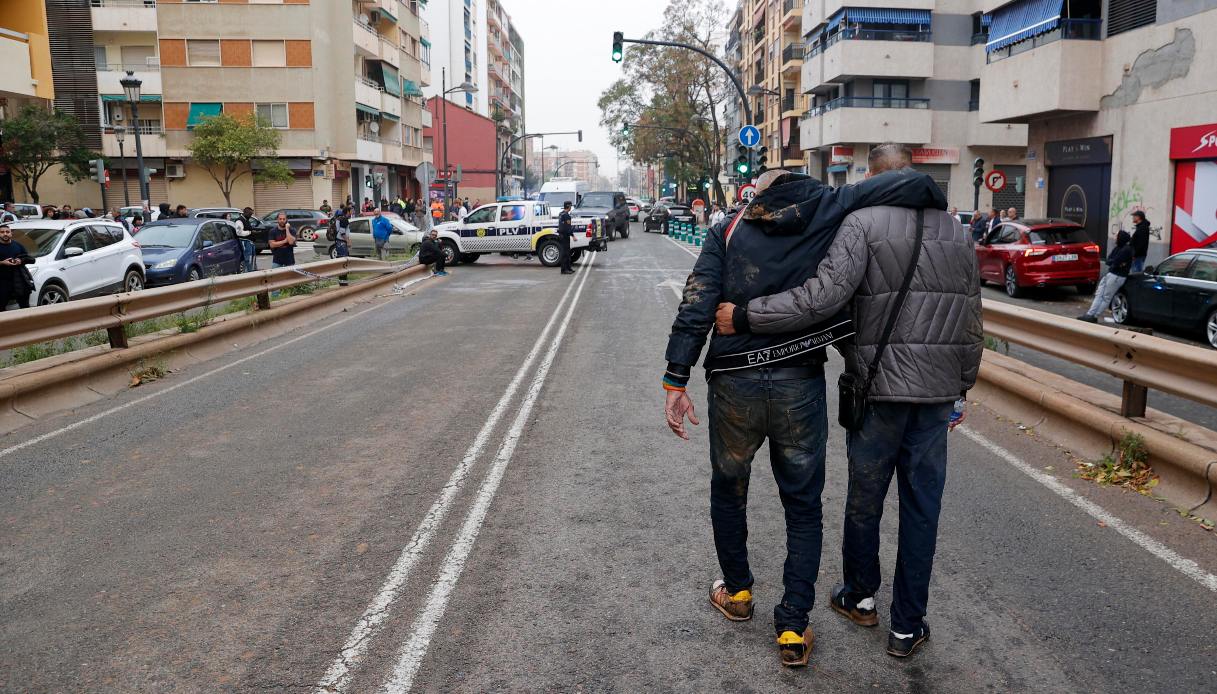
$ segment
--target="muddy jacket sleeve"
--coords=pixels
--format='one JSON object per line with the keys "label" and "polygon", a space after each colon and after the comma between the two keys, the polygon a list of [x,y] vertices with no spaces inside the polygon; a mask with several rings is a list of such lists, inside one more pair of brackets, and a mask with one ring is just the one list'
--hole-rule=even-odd
{"label": "muddy jacket sleeve", "polygon": [[693,365],[697,362],[710,330],[715,322],[715,312],[722,295],[725,256],[724,231],[726,225],[720,223],[709,231],[701,252],[687,280],[677,315],[672,327],[666,351],[666,358],[669,363],[664,379],[664,388],[682,390],[687,382]]}
{"label": "muddy jacket sleeve", "polygon": [[745,328],[758,333],[781,333],[802,330],[833,317],[847,304],[862,281],[867,267],[868,255],[865,231],[857,215],[851,215],[845,220],[815,274],[804,283],[785,292],[751,300],[746,307],[737,307],[733,319],[737,330]]}

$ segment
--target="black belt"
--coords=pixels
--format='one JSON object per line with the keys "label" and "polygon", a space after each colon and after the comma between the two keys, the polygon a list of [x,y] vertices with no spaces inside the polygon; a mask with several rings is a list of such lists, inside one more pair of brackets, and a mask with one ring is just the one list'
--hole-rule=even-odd
{"label": "black belt", "polygon": [[764,367],[743,369],[727,372],[722,372],[721,375],[751,380],[763,380],[780,381],[806,379],[822,377],[824,373],[823,364],[812,366],[806,366],[771,368]]}

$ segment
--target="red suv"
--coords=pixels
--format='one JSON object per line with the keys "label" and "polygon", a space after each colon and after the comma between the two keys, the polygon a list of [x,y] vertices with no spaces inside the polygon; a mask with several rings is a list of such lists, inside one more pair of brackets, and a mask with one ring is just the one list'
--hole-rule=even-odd
{"label": "red suv", "polygon": [[1028,219],[1003,222],[993,228],[976,246],[981,282],[989,281],[1003,285],[1009,297],[1019,297],[1027,287],[1074,285],[1081,294],[1093,294],[1100,279],[1100,247],[1088,238],[1083,227],[1071,221],[1060,219]]}

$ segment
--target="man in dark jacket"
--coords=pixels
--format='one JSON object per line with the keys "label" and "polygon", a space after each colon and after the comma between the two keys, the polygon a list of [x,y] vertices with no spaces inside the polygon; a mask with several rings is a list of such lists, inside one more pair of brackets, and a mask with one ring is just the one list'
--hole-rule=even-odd
{"label": "man in dark jacket", "polygon": [[[857,624],[873,628],[878,622],[874,599],[881,582],[879,562],[880,518],[893,474],[899,478],[900,527],[887,653],[905,658],[929,637],[929,629],[924,620],[946,469],[946,439],[952,404],[974,385],[984,347],[978,270],[971,234],[929,198],[916,211],[892,206],[875,206],[852,213],[844,221],[819,265],[800,286],[733,306],[719,306],[717,326],[721,332],[781,334],[807,329],[851,305],[856,338],[842,349],[848,371],[870,386],[861,428],[848,434],[849,485],[842,546],[844,582],[834,588],[829,602],[833,609]],[[900,173],[911,174],[911,152],[901,144],[883,144],[871,149],[868,165],[874,180]],[[891,314],[911,265],[912,280],[899,313]],[[876,360],[890,318],[895,316],[887,346]]]}
{"label": "man in dark jacket", "polygon": [[1131,273],[1138,273],[1143,271],[1147,259],[1150,235],[1150,225],[1143,211],[1138,210],[1131,214],[1135,225],[1131,237],[1131,247],[1133,258],[1131,269]]}
{"label": "man in dark jacket", "polygon": [[571,201],[565,201],[559,217],[557,233],[559,242],[561,274],[570,274],[574,272],[571,262],[571,243],[574,232],[572,224]]}
{"label": "man in dark jacket", "polygon": [[[752,457],[768,437],[771,461],[786,516],[788,554],[784,568],[784,596],[773,612],[781,662],[789,667],[806,665],[813,640],[807,617],[812,606],[822,544],[822,507],[827,421],[823,368],[825,346],[854,333],[848,316],[841,313],[802,330],[778,334],[713,335],[704,365],[709,379],[709,428],[711,464],[711,516],[715,546],[723,578],[711,586],[709,601],[731,621],[751,618],[753,578],[747,556],[746,506]],[[804,175],[774,170],[761,175],[755,200],[736,215],[710,229],[688,283],[667,346],[668,367],[663,379],[668,427],[687,440],[684,418],[698,424],[686,386],[714,321],[715,307],[722,301],[741,303],[798,286],[815,272],[842,220],[853,210],[875,205],[947,208],[945,197],[929,177],[910,170],[874,177],[856,185],[833,189]]]}
{"label": "man in dark jacket", "polygon": [[1117,233],[1116,248],[1107,256],[1107,272],[1102,279],[1097,290],[1091,308],[1077,319],[1092,323],[1097,323],[1100,315],[1109,308],[1115,295],[1125,282],[1131,270],[1134,260],[1134,254],[1130,234],[1122,230]]}
{"label": "man in dark jacket", "polygon": [[15,300],[19,308],[29,308],[29,298],[33,288],[29,272],[24,266],[34,264],[35,261],[23,245],[13,240],[12,228],[6,224],[0,224],[0,312],[5,311],[10,301]]}
{"label": "man in dark jacket", "polygon": [[449,276],[445,269],[445,260],[443,250],[438,239],[438,231],[433,228],[421,243],[418,258],[420,263],[427,266],[432,266],[432,276]]}

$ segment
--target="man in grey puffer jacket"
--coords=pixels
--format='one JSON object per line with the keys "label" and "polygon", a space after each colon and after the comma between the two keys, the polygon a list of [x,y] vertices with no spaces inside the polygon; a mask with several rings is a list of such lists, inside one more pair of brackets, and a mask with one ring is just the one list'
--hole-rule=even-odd
{"label": "man in grey puffer jacket", "polygon": [[[893,589],[888,653],[905,658],[930,635],[924,620],[946,469],[946,435],[953,402],[974,385],[984,347],[977,262],[969,232],[945,212],[928,208],[924,213],[923,245],[908,294],[876,373],[861,430],[848,433],[849,484],[843,542],[844,583],[833,589],[832,608],[861,626],[877,626],[874,596],[881,582],[878,552],[882,506],[893,474],[897,474],[900,504],[899,549]],[[857,333],[855,347],[841,349],[850,371],[865,378],[915,249],[916,211],[904,208],[872,207],[852,213],[845,220],[814,277],[787,292],[751,300],[746,307],[721,304],[715,318],[720,332],[794,332],[827,319],[850,305]],[[872,149],[869,160],[870,174],[911,166],[911,153],[902,145],[885,144]]]}

